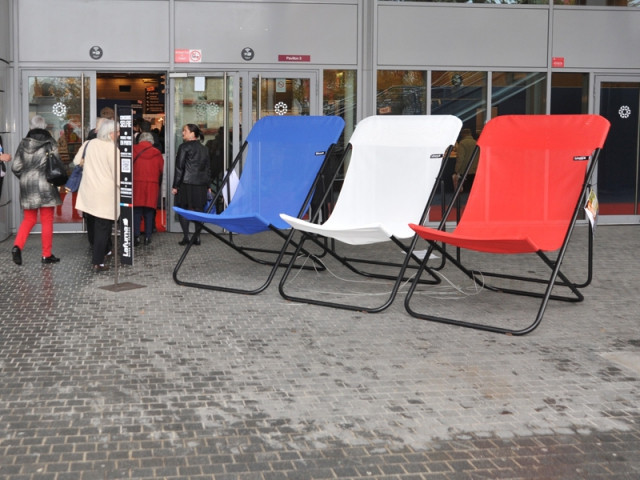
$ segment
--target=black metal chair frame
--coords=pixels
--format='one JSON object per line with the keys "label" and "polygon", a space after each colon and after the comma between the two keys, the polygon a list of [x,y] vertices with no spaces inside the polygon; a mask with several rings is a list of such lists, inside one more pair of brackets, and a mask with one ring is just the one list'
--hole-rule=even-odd
{"label": "black metal chair frame", "polygon": [[[596,149],[593,154],[591,162],[585,175],[581,193],[575,206],[573,214],[562,245],[554,259],[540,250],[535,253],[551,271],[550,277],[546,279],[529,276],[513,275],[498,272],[476,271],[469,269],[461,262],[458,248],[456,257],[446,251],[441,245],[434,241],[428,240],[429,246],[427,254],[422,262],[405,298],[405,308],[409,314],[415,318],[491,332],[517,336],[528,334],[538,327],[544,315],[549,300],[553,300],[569,302],[581,302],[585,298],[579,290],[589,285],[593,277],[593,229],[590,222],[588,228],[588,239],[586,265],[586,279],[580,283],[572,282],[561,270],[561,266],[582,207],[586,201],[586,196],[591,186],[591,178],[596,167],[600,149]],[[411,308],[411,300],[419,283],[421,275],[425,272],[435,276],[435,270],[428,266],[429,255],[434,249],[440,253],[475,283],[491,291],[540,298],[541,302],[534,321],[524,328],[517,329],[466,321],[421,313]],[[508,288],[492,286],[479,279],[479,277],[497,278],[524,282],[523,289]],[[525,284],[546,284],[544,293],[524,289]],[[552,295],[552,289],[557,286],[569,288],[568,295]],[[473,155],[480,154],[477,148]],[[469,172],[467,167],[463,177]],[[446,215],[451,212],[451,205]]]}
{"label": "black metal chair frame", "polygon": [[[292,301],[334,308],[372,313],[378,313],[389,307],[393,302],[403,282],[409,281],[411,277],[406,276],[407,270],[417,271],[423,261],[413,253],[420,237],[414,235],[408,244],[391,235],[390,240],[406,254],[403,263],[381,261],[368,258],[358,258],[342,255],[335,249],[335,241],[319,235],[303,232],[296,248],[279,283],[279,292],[283,298]],[[284,287],[294,265],[294,260],[298,258],[307,240],[311,241],[321,248],[324,254],[328,254],[349,270],[363,277],[382,280],[393,280],[394,282],[389,295],[383,303],[378,306],[373,307],[320,300],[292,295],[285,292]],[[397,269],[399,274],[393,275],[375,272],[356,267],[356,264],[387,267]],[[453,147],[449,147],[443,157],[435,185],[440,185],[447,164]],[[429,199],[422,214],[420,222],[425,222],[437,188],[434,187],[430,193]],[[420,284],[437,284],[441,282],[440,277],[428,270],[431,280],[420,280]],[[340,165],[332,179],[331,184],[335,182],[351,148],[350,144],[341,160]],[[442,256],[441,263],[438,267],[432,267],[432,271],[444,267],[445,260]],[[437,228],[444,228],[446,219],[444,215]],[[317,215],[311,221],[318,221]],[[327,195],[332,190],[328,188]]]}
{"label": "black metal chair frame", "polygon": [[[292,254],[288,250],[290,245],[298,247],[297,243],[293,241],[294,230],[285,233],[271,224],[268,229],[282,239],[283,243],[280,250],[242,246],[233,241],[233,234],[217,232],[202,222],[196,222],[195,231],[175,267],[173,271],[173,278],[176,283],[183,286],[233,293],[252,295],[258,294],[265,290],[271,283],[279,267],[284,267],[282,262],[284,257]],[[178,274],[189,252],[194,245],[195,241],[203,230],[207,232],[240,255],[255,263],[271,267],[265,281],[256,288],[237,288],[220,285],[198,283],[179,279]],[[207,211],[209,214],[214,207],[225,189],[229,192],[231,174],[237,168],[241,161],[248,143],[245,141],[236,157],[224,176],[221,187],[214,197]],[[298,214],[300,218],[307,210],[323,171],[335,147],[334,143],[328,150],[322,165],[314,181]],[[304,250],[314,263],[314,266],[300,266],[304,269],[325,270],[324,266],[316,255]],[[276,258],[275,260],[259,258],[255,253],[264,253]]]}

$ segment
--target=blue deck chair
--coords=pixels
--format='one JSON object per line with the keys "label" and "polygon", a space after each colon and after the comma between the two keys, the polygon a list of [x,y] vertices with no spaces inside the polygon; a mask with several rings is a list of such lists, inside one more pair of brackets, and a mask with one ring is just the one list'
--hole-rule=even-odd
{"label": "blue deck chair", "polygon": [[[285,233],[291,226],[279,217],[283,211],[300,218],[307,210],[321,171],[333,145],[337,142],[344,128],[344,121],[338,116],[271,116],[262,118],[255,124],[225,177],[221,188],[211,203],[211,210],[215,209],[217,197],[223,193],[240,161],[244,158],[242,172],[234,194],[227,208],[222,213],[189,211],[175,206],[174,212],[196,223],[196,233],[186,247],[173,272],[174,281],[181,285],[235,293],[256,294],[267,288],[272,280],[291,240],[292,233]],[[239,288],[190,282],[179,279],[178,273],[200,231],[205,230],[241,255],[260,264],[272,266],[266,280],[259,288]],[[251,252],[258,250],[239,246],[224,235],[211,229],[208,224],[216,225],[232,234],[250,235],[271,230],[283,240],[282,248],[278,250],[259,250],[263,253],[273,254],[274,260],[259,259]]]}

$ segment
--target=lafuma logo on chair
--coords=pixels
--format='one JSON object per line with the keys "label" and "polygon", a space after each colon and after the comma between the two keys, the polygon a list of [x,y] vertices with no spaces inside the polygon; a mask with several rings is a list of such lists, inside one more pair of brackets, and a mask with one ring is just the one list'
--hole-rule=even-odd
{"label": "lafuma logo on chair", "polygon": [[590,156],[586,155],[588,156],[574,156],[573,160],[576,161],[586,161],[590,159]]}

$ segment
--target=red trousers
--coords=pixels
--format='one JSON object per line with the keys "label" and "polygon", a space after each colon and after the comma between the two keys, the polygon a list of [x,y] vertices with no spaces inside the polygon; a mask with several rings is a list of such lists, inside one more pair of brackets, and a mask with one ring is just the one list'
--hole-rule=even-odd
{"label": "red trousers", "polygon": [[23,250],[30,232],[37,222],[38,210],[40,211],[41,234],[42,248],[42,257],[51,257],[52,251],[54,207],[41,207],[38,209],[32,209],[24,210],[24,216],[17,233],[14,245]]}

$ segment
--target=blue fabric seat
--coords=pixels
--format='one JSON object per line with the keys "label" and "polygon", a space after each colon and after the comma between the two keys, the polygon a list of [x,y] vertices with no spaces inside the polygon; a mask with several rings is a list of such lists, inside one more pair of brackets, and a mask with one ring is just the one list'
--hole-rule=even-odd
{"label": "blue fabric seat", "polygon": [[[241,174],[233,196],[227,208],[219,214],[214,212],[197,212],[174,207],[174,211],[191,221],[197,222],[198,231],[204,229],[221,240],[220,235],[206,225],[215,225],[233,234],[250,235],[266,231],[290,230],[290,225],[279,216],[283,212],[295,217],[301,217],[308,208],[314,187],[330,147],[338,141],[344,127],[343,118],[332,116],[272,116],[262,118],[254,125],[241,150],[224,179],[218,196],[222,194],[233,172],[243,159]],[[286,238],[282,250],[278,251],[276,260],[267,262],[274,267],[265,285],[257,289],[229,289],[225,287],[184,282],[177,278],[177,273],[192,245],[188,244],[174,271],[174,280],[183,285],[244,293],[257,293],[268,286],[290,240]],[[225,243],[233,248],[233,244],[225,239]],[[246,250],[241,250],[242,255],[248,256]]]}

